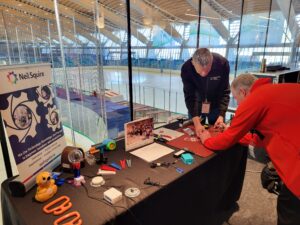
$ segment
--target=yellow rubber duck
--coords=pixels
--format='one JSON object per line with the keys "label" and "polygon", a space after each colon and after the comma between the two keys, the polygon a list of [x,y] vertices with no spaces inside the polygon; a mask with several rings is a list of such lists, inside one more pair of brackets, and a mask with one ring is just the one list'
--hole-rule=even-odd
{"label": "yellow rubber duck", "polygon": [[51,177],[51,173],[47,172],[48,171],[44,171],[40,173],[39,173],[36,178],[36,184],[38,185],[37,190],[35,197],[36,200],[40,202],[44,202],[46,201],[55,195],[57,191],[57,187],[55,184],[54,178],[53,180]]}

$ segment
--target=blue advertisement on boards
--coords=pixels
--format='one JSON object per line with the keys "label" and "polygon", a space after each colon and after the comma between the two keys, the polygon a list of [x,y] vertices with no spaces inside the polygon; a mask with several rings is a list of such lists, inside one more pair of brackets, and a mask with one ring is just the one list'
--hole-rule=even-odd
{"label": "blue advertisement on boards", "polygon": [[59,118],[58,111],[56,107],[55,100],[53,95],[51,86],[45,85],[46,86],[41,86],[6,94],[0,95],[0,110],[4,112],[7,116],[3,118],[3,121],[8,134],[11,147],[14,150],[13,153],[17,165],[28,158],[33,156],[46,146],[63,136],[63,132]]}
{"label": "blue advertisement on boards", "polygon": [[61,123],[59,114],[51,84],[51,69],[50,64],[37,64],[33,65],[25,65],[5,66],[0,69],[0,109],[7,135],[19,174],[18,179],[24,184],[29,182],[34,183],[34,178],[37,173],[42,170],[51,170],[59,164],[60,159],[60,155],[66,144]]}

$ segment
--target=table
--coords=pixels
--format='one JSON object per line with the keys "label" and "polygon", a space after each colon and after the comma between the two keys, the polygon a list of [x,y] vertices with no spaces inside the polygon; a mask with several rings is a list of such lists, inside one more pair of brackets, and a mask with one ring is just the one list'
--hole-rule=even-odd
{"label": "table", "polygon": [[[132,199],[125,197],[113,207],[102,202],[88,197],[85,187],[75,187],[69,184],[65,184],[59,188],[58,193],[50,200],[45,203],[38,203],[31,201],[35,194],[35,188],[31,190],[22,198],[12,197],[8,189],[9,179],[2,183],[1,196],[3,224],[8,225],[40,225],[52,224],[58,217],[42,213],[43,206],[62,195],[69,196],[73,205],[70,211],[78,210],[84,224],[92,225],[101,224],[110,224],[177,225],[187,224],[204,225],[222,224],[228,215],[228,211],[223,210],[230,206],[239,199],[243,183],[247,156],[247,151],[241,145],[235,145],[229,150],[218,153],[206,158],[195,157],[195,162],[191,165],[185,165],[179,161],[175,165],[184,169],[184,174],[180,174],[172,167],[151,169],[148,163],[124,151],[124,140],[117,141],[118,150],[107,153],[109,160],[117,162],[124,157],[132,159],[132,167],[118,172],[116,175],[103,177],[106,181],[105,187],[93,188],[88,184],[91,179],[86,176],[86,185],[89,196],[101,200],[106,189],[112,186],[123,192],[130,187],[137,187],[141,189],[141,195]],[[84,175],[95,176],[98,166],[87,166],[80,171]],[[160,182],[164,186],[158,187],[143,185],[144,180],[149,177],[154,181]],[[167,155],[157,161],[174,161],[173,155]]]}
{"label": "table", "polygon": [[296,69],[278,71],[274,72],[267,72],[263,73],[259,72],[250,72],[250,73],[259,78],[271,78],[273,83],[296,83],[300,81],[300,71],[299,67],[298,69],[294,68]]}

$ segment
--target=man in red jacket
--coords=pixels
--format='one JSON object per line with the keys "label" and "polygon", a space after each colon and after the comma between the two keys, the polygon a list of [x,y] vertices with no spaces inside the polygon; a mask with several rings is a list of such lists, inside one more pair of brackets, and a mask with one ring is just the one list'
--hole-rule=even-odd
{"label": "man in red jacket", "polygon": [[200,136],[201,142],[208,148],[212,150],[224,150],[238,142],[252,129],[256,130],[260,137],[261,141],[260,145],[265,148],[272,162],[284,184],[278,198],[277,205],[278,221],[278,225],[300,225],[300,137],[299,133],[300,125],[300,84],[270,84],[268,79],[258,79],[249,74],[242,74],[233,81],[231,87],[231,91],[239,106],[236,111],[235,116],[229,128],[217,136],[211,137],[209,133],[205,130]]}

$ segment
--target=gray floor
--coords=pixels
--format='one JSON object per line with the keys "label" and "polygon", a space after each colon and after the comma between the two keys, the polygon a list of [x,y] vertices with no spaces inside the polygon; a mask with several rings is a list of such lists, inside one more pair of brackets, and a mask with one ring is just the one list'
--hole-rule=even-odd
{"label": "gray floor", "polygon": [[[268,191],[262,188],[260,181],[260,172],[264,165],[251,159],[248,159],[247,164],[247,170],[245,178],[241,197],[238,203],[239,205],[239,211],[235,212],[231,217],[228,222],[230,225],[276,225],[277,217],[276,209],[277,201],[277,196],[273,194],[268,193]],[[224,223],[223,225],[227,225],[228,223]]]}

